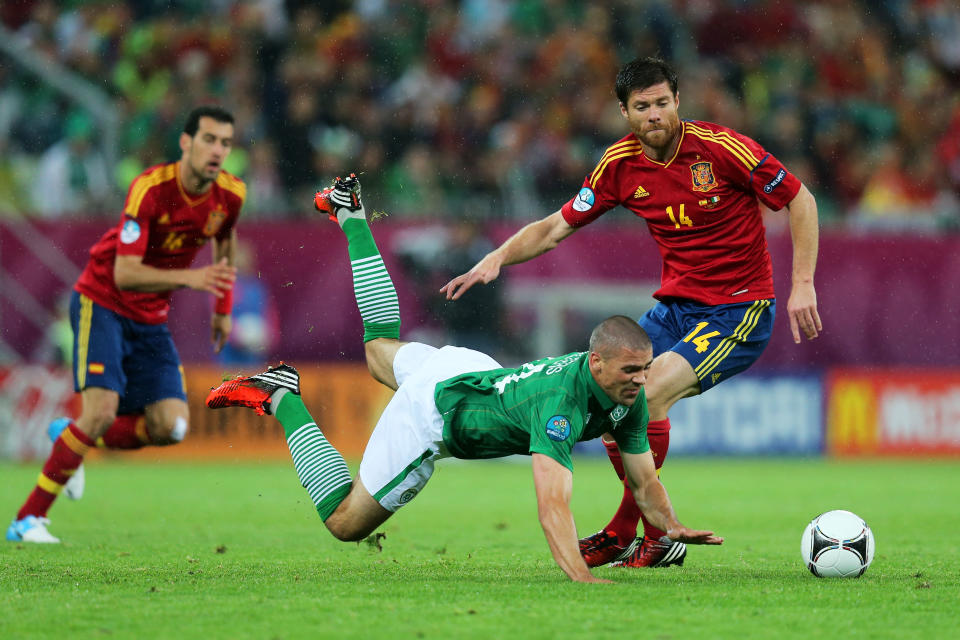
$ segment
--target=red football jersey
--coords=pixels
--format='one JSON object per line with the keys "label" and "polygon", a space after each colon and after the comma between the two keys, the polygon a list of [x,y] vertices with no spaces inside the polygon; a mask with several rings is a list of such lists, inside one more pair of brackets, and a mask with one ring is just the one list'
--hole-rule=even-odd
{"label": "red football jersey", "polygon": [[773,210],[780,210],[796,196],[802,183],[753,140],[730,129],[715,124],[697,121],[682,121],[681,139],[676,153],[668,162],[657,162],[645,156],[639,140],[631,133],[609,148],[593,172],[586,178],[579,194],[560,209],[566,221],[576,228],[587,224],[619,204],[645,220],[659,248],[663,262],[661,288],[653,295],[658,299],[677,297],[708,304],[734,303],[774,297],[772,271],[758,199]]}
{"label": "red football jersey", "polygon": [[184,190],[179,177],[179,161],[150,168],[138,176],[129,188],[122,218],[118,225],[106,232],[90,251],[90,258],[74,288],[98,304],[136,321],[148,324],[159,324],[167,321],[171,291],[149,292],[118,290],[114,280],[114,265],[116,255],[141,255],[143,264],[162,269],[177,269],[189,267],[200,248],[214,237],[220,240],[228,238],[236,222],[246,194],[244,182],[222,170],[211,187],[204,195],[193,196]]}

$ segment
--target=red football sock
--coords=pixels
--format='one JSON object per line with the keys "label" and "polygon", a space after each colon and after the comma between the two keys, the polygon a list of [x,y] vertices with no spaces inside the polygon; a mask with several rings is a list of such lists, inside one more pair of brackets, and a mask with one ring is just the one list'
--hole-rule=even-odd
{"label": "red football sock", "polygon": [[[648,438],[654,457],[655,467],[659,471],[664,463],[669,447],[669,439],[670,425],[669,418],[658,421],[651,421],[648,425]],[[658,539],[667,533],[650,524],[641,514],[644,531],[644,536],[649,538]]]}
{"label": "red football sock", "polygon": [[[632,540],[637,534],[637,526],[642,517],[642,513],[625,478],[621,458],[615,443],[605,443],[610,459],[624,484],[624,491],[620,506],[605,529],[616,533],[620,541]],[[670,424],[668,418],[661,421],[651,421],[648,425],[648,438],[654,457],[655,465],[657,469],[661,467],[669,445],[669,434]],[[666,533],[653,527],[644,519],[644,534],[648,536],[660,537]],[[611,446],[616,452],[616,462],[611,451]]]}
{"label": "red football sock", "polygon": [[623,480],[625,477],[625,473],[620,452],[616,442],[607,442],[601,438],[601,441],[606,448],[608,457],[615,470],[619,479]]}
{"label": "red football sock", "polygon": [[92,439],[77,428],[72,421],[53,444],[53,448],[38,478],[37,484],[16,516],[18,520],[28,515],[44,517],[63,487],[82,462],[84,455],[94,443]]}
{"label": "red football sock", "polygon": [[110,449],[138,449],[152,443],[146,429],[146,422],[143,414],[125,414],[118,415],[113,423],[97,442],[97,446]]}
{"label": "red football sock", "polygon": [[[637,524],[640,516],[640,511],[630,489],[626,487],[621,503],[617,511],[604,530],[616,532],[619,541],[623,544],[633,540],[636,535]],[[604,442],[608,456],[618,476],[626,486],[625,473],[620,452],[615,442]]]}

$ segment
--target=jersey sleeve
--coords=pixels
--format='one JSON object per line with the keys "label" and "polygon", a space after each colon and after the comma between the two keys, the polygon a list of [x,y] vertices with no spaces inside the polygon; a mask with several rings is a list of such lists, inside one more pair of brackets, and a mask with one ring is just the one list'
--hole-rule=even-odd
{"label": "jersey sleeve", "polygon": [[230,210],[224,223],[220,228],[215,235],[216,240],[221,241],[229,239],[239,217],[240,206],[238,205]]}
{"label": "jersey sleeve", "polygon": [[224,223],[218,231],[215,236],[217,240],[222,241],[229,238],[238,220],[241,210],[246,198],[246,186],[244,182],[238,178],[224,171],[219,175],[217,183],[227,191],[228,209],[228,216]]}
{"label": "jersey sleeve", "polygon": [[752,191],[763,204],[775,211],[782,209],[798,194],[801,184],[800,180],[788,171],[780,161],[752,139],[731,130],[716,133],[716,139],[726,151],[727,168],[739,176],[741,183]]}
{"label": "jersey sleeve", "polygon": [[647,432],[649,417],[646,401],[644,396],[642,402],[638,401],[619,424],[611,433],[621,451],[631,454],[641,454],[650,450]]}
{"label": "jersey sleeve", "polygon": [[133,255],[144,256],[148,246],[150,226],[156,209],[154,198],[145,176],[142,175],[131,184],[124,207],[120,231],[117,242],[117,255]]}
{"label": "jersey sleeve", "polygon": [[532,417],[533,422],[530,426],[531,435],[529,452],[546,455],[572,471],[573,467],[571,453],[584,428],[584,422],[582,412],[575,402],[565,395],[543,405],[539,412],[533,412]]}
{"label": "jersey sleeve", "polygon": [[621,199],[618,193],[618,182],[617,173],[621,164],[618,160],[640,154],[640,147],[638,141],[620,141],[608,149],[591,174],[586,177],[580,190],[576,196],[562,206],[561,213],[567,223],[573,227],[582,227],[593,221],[611,209],[621,204]]}

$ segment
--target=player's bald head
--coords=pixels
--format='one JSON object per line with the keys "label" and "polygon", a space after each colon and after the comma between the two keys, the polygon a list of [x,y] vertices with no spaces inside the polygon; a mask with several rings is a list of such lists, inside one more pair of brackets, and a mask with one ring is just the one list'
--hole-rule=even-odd
{"label": "player's bald head", "polygon": [[590,337],[589,350],[596,353],[602,357],[609,357],[623,350],[642,351],[652,349],[652,344],[647,332],[634,320],[624,315],[617,315],[608,318],[595,327]]}

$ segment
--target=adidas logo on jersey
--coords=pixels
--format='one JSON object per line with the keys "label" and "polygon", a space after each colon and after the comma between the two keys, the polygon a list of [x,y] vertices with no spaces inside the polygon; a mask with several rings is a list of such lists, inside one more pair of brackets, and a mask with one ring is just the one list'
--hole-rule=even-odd
{"label": "adidas logo on jersey", "polygon": [[633,198],[641,198],[649,196],[649,192],[645,190],[642,186],[638,186],[634,193]]}

